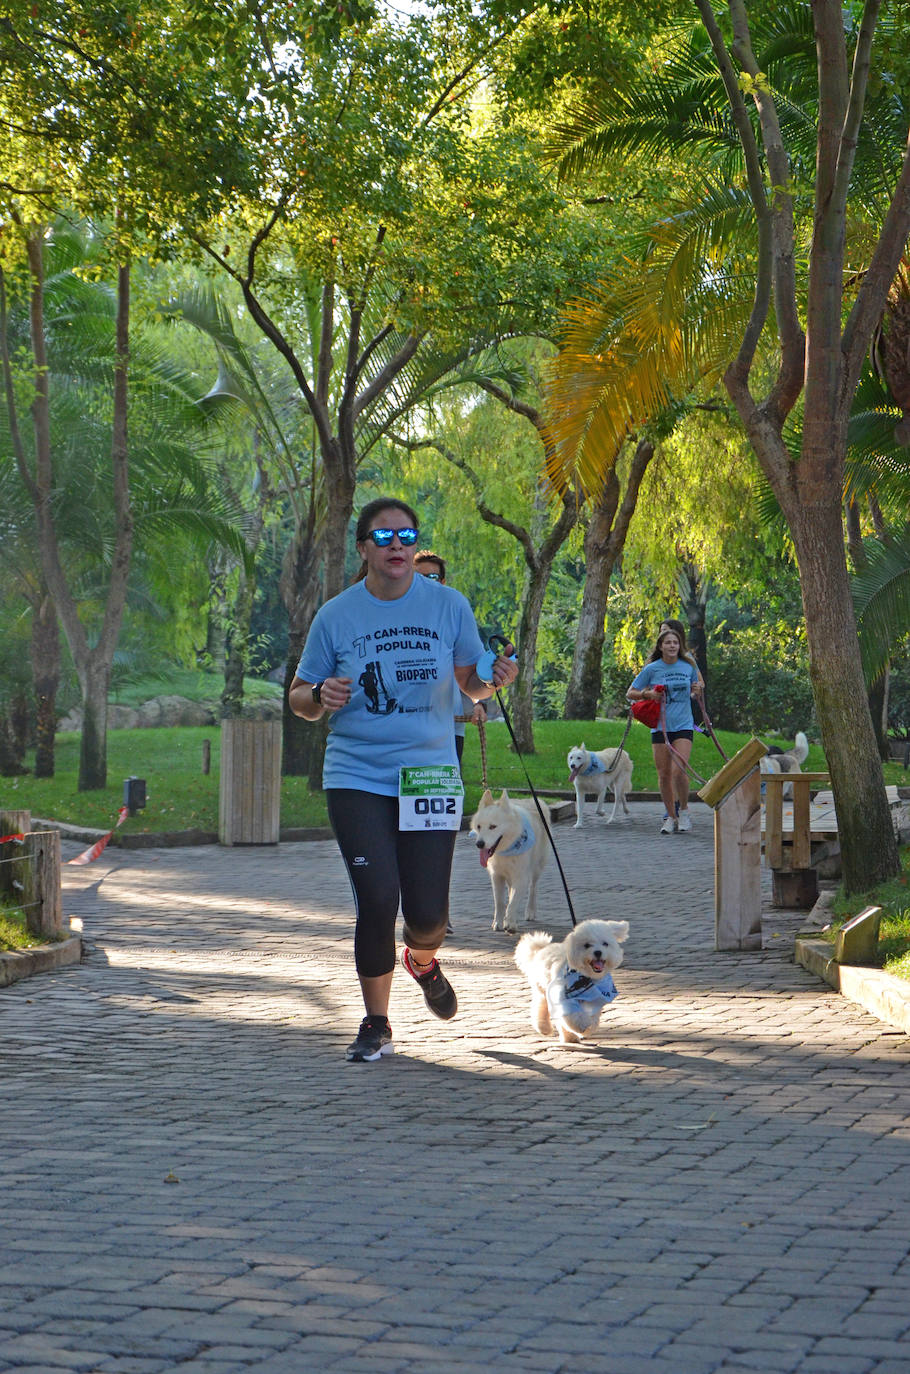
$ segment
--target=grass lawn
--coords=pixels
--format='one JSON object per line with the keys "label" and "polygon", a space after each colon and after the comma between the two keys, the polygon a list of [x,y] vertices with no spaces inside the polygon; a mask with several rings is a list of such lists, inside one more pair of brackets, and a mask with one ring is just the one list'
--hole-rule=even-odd
{"label": "grass lawn", "polygon": [[878,949],[879,963],[886,971],[910,981],[910,845],[901,850],[902,874],[870,892],[846,898],[839,892],[834,905],[832,927],[824,936],[833,942],[838,927],[851,917],[870,905],[880,906],[882,911]]}
{"label": "grass lawn", "polygon": [[[0,808],[29,808],[33,816],[104,830],[113,826],[122,803],[124,779],[131,775],[147,779],[147,807],[124,823],[124,831],[160,832],[188,829],[217,830],[220,747],[220,728],[215,727],[115,730],[108,733],[108,786],[104,791],[77,792],[79,737],[74,732],[57,736],[56,775],[54,779],[0,778]],[[626,721],[590,722],[544,721],[535,725],[536,753],[525,758],[528,773],[538,791],[570,791],[565,757],[570,747],[583,742],[590,748],[616,747],[621,739]],[[498,722],[487,725],[488,778],[492,788],[527,789],[522,763],[511,749],[505,724]],[[282,782],[281,826],[292,828],[327,825],[323,794],[309,792],[305,778],[285,778]],[[648,729],[635,723],[625,744],[634,761],[633,788],[636,792],[657,790]],[[468,725],[464,761],[465,811],[475,810],[482,789],[478,730]],[[706,778],[723,763],[711,740],[698,734],[694,742],[693,765]],[[730,756],[750,737],[719,731],[724,749]],[[885,765],[886,781],[897,783],[910,780],[899,763]],[[821,771],[825,765],[819,748],[812,748],[805,768]],[[211,773],[202,774],[203,743],[207,739],[211,746]]]}

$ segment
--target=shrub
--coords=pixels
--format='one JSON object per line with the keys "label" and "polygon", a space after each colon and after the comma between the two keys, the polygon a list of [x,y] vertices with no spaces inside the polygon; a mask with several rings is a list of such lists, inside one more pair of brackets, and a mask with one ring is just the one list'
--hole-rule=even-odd
{"label": "shrub", "polygon": [[814,705],[803,645],[792,641],[784,652],[763,627],[751,627],[710,643],[707,683],[707,703],[713,722],[718,728],[755,733],[773,733],[790,740],[799,729],[811,733],[816,727]]}

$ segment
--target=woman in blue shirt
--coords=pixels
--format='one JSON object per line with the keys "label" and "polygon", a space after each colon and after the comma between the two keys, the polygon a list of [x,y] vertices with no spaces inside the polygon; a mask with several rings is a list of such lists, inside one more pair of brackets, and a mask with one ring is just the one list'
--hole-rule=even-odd
{"label": "woman in blue shirt", "polygon": [[401,768],[452,766],[457,770],[452,703],[452,678],[475,701],[514,681],[518,667],[509,657],[497,657],[489,682],[478,678],[475,668],[484,651],[470,606],[459,591],[415,574],[414,559],[419,532],[417,514],[395,498],[378,498],[362,509],[356,526],[356,541],[366,574],[319,610],[312,624],[288,697],[292,711],[310,721],[332,713],[323,774],[329,817],[352,884],[356,906],[355,959],[366,1015],[346,1057],[353,1062],[373,1061],[393,1051],[388,1007],[395,962],[395,923],[400,902],[404,923],[403,968],[419,983],[429,1010],[445,1020],[457,1014],[457,999],[435,956],[446,934],[450,872],[457,829],[414,829],[401,794]]}
{"label": "woman in blue shirt", "polygon": [[666,734],[663,721],[659,729],[652,730],[652,746],[661,795],[666,810],[659,833],[666,834],[692,829],[688,812],[689,778],[674,753],[687,763],[691,753],[694,729],[691,699],[698,692],[699,677],[696,667],[681,655],[682,643],[676,630],[663,628],[648,662],[635,678],[626,694],[629,701],[648,699],[664,703]]}

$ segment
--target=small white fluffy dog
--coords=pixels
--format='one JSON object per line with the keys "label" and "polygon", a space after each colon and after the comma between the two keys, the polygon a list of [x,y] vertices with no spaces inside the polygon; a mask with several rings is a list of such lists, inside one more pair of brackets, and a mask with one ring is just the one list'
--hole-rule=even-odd
{"label": "small white fluffy dog", "polygon": [[547,861],[548,847],[544,827],[532,803],[512,802],[504,789],[497,802],[487,788],[472,821],[471,835],[480,851],[480,864],[488,870],[493,890],[494,910],[492,929],[516,933],[518,912],[523,911],[528,922],[536,916],[536,891],[538,881]]}
{"label": "small white fluffy dog", "polygon": [[629,925],[626,921],[588,920],[578,924],[562,942],[554,943],[546,932],[529,932],[521,937],[514,954],[515,963],[528,980],[531,988],[530,1024],[542,1035],[557,1034],[562,1044],[578,1043],[599,1022],[602,1011],[618,995],[611,974],[623,961],[621,943],[628,937]]}
{"label": "small white fluffy dog", "polygon": [[[796,733],[793,749],[789,751],[770,752],[761,758],[759,762],[760,772],[767,774],[784,774],[801,772],[801,766],[808,756],[809,746],[806,735],[802,731]],[[786,800],[792,798],[792,786],[784,785],[783,795]]]}
{"label": "small white fluffy dog", "polygon": [[596,793],[596,815],[603,815],[605,808],[604,804],[607,787],[613,791],[613,807],[607,824],[611,824],[616,815],[617,807],[621,802],[624,814],[630,814],[625,795],[630,791],[633,766],[631,758],[625,750],[608,748],[598,751],[589,751],[583,743],[569,750],[567,757],[567,764],[576,795],[576,829],[582,826],[585,794],[591,792]]}

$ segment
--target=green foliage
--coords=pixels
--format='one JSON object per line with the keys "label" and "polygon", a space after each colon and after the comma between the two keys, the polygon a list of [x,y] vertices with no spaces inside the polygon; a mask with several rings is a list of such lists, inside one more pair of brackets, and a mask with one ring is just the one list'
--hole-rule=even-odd
{"label": "green foliage", "polygon": [[910,663],[905,659],[898,664],[892,667],[889,680],[888,711],[888,725],[889,733],[903,740],[910,740]]}
{"label": "green foliage", "polygon": [[4,898],[0,896],[0,953],[39,946],[47,941],[33,935],[28,929],[24,912],[19,907],[7,905]]}
{"label": "green foliage", "polygon": [[791,626],[769,624],[751,627],[709,640],[708,709],[716,726],[759,734],[772,731],[790,742],[798,729],[811,733],[816,727],[814,702],[809,681],[805,642],[802,636],[794,634]]}

